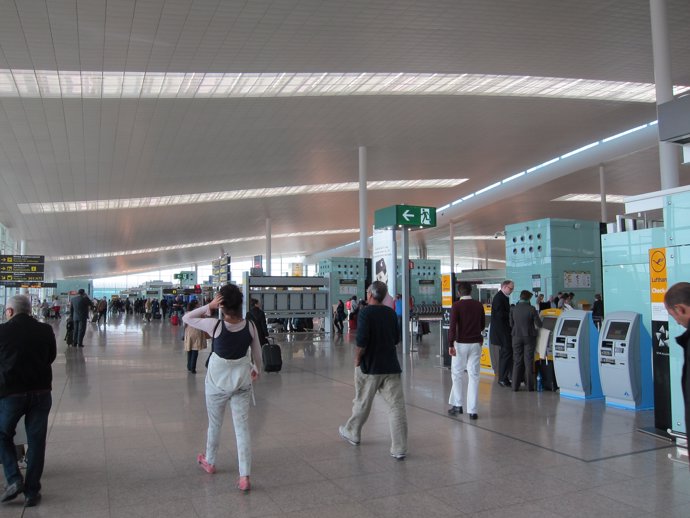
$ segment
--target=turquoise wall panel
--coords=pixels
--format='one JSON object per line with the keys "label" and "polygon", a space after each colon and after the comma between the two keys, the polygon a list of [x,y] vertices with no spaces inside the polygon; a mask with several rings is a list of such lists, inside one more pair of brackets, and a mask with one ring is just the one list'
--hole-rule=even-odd
{"label": "turquoise wall panel", "polygon": [[690,192],[684,192],[665,197],[664,210],[664,223],[667,230],[667,246],[681,246],[690,244]]}
{"label": "turquoise wall panel", "polygon": [[608,234],[601,236],[602,244],[602,257],[603,265],[639,264],[646,263],[649,261],[648,251],[652,248],[666,247],[665,232],[664,228],[653,228]]}
{"label": "turquoise wall panel", "polygon": [[[600,293],[602,288],[601,265],[601,250],[599,226],[598,222],[560,219],[543,219],[514,224],[506,226],[506,276],[516,282],[516,289],[511,298],[511,302],[516,302],[521,289],[532,290],[532,275],[540,275],[541,290],[547,297],[561,291],[573,291],[576,303],[584,302],[591,303],[595,293]],[[586,272],[590,277],[590,287],[565,287],[564,272]]]}

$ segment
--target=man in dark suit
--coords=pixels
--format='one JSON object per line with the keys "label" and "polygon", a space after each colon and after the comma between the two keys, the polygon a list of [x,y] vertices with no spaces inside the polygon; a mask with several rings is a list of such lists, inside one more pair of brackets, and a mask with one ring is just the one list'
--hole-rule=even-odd
{"label": "man in dark suit", "polygon": [[71,304],[70,315],[74,325],[73,332],[73,346],[83,347],[83,340],[85,333],[88,320],[89,309],[93,306],[92,302],[86,294],[84,289],[79,289],[77,295],[71,298],[70,302]]}
{"label": "man in dark suit", "polygon": [[[0,501],[5,502],[15,499],[22,492],[25,496],[25,507],[33,507],[40,502],[40,479],[43,472],[49,413],[52,405],[52,364],[56,357],[56,340],[51,326],[40,322],[31,316],[31,303],[25,295],[15,295],[8,300],[5,311],[8,322],[0,325],[0,456],[7,484],[5,491],[0,497]],[[24,416],[28,447],[26,458],[27,466],[25,479],[23,479],[17,462],[16,449],[13,441],[18,421]]]}
{"label": "man in dark suit", "polygon": [[532,293],[526,290],[522,290],[517,304],[510,310],[510,321],[512,336],[513,360],[514,358],[512,384],[513,391],[518,391],[523,379],[528,391],[534,391],[535,387],[534,372],[534,357],[538,333],[537,328],[542,328],[542,322],[535,307],[530,304]]}
{"label": "man in dark suit", "polygon": [[509,296],[514,289],[514,283],[510,280],[506,280],[502,282],[500,289],[494,297],[492,301],[490,332],[490,343],[492,348],[500,348],[499,355],[498,370],[494,364],[494,370],[499,385],[510,388],[511,384],[513,362],[512,345],[510,322],[510,305]]}

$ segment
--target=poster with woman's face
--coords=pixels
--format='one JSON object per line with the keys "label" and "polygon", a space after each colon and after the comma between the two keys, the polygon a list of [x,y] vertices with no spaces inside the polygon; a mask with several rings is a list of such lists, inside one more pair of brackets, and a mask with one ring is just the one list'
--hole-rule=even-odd
{"label": "poster with woman's face", "polygon": [[376,262],[375,280],[388,284],[388,277],[386,265],[385,260],[382,258]]}

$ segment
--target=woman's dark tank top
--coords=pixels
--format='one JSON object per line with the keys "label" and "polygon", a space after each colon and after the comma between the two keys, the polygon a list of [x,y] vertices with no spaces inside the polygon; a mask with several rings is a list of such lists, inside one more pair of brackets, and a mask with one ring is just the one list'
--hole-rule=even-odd
{"label": "woman's dark tank top", "polygon": [[220,335],[214,338],[212,345],[213,352],[224,359],[231,360],[239,359],[245,356],[253,340],[252,336],[249,329],[249,322],[245,321],[245,327],[237,332],[232,332],[227,329],[224,322],[221,323],[221,331]]}

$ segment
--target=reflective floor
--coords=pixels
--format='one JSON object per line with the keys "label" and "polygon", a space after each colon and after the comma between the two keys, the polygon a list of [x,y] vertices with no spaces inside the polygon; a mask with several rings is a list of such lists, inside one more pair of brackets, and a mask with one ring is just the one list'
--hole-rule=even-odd
{"label": "reflective floor", "polygon": [[65,347],[63,322],[57,330],[59,347],[54,369],[53,410],[51,414],[41,505],[24,511],[20,500],[0,506],[0,517],[274,517],[431,517],[435,516],[522,517],[690,517],[690,469],[667,458],[675,449],[666,443],[635,430],[653,423],[652,412],[635,413],[606,408],[603,404],[562,400],[555,393],[515,393],[497,386],[491,377],[482,377],[478,420],[470,422],[466,415],[450,419],[446,414],[450,372],[438,367],[438,334],[427,335],[403,365],[409,427],[409,457],[403,463],[390,458],[386,407],[377,400],[358,448],[340,440],[337,429],[350,414],[353,393],[352,338],[282,337],[284,368],[280,374],[263,375],[255,387],[256,406],[251,408],[253,456],[252,492],[245,495],[235,489],[237,466],[231,420],[227,414],[215,476],[198,468],[194,457],[205,448],[204,363],[208,352],[201,352],[197,375],[187,373],[179,327],[158,321],[146,324],[133,317],[112,318],[105,327],[89,324],[83,351]]}

